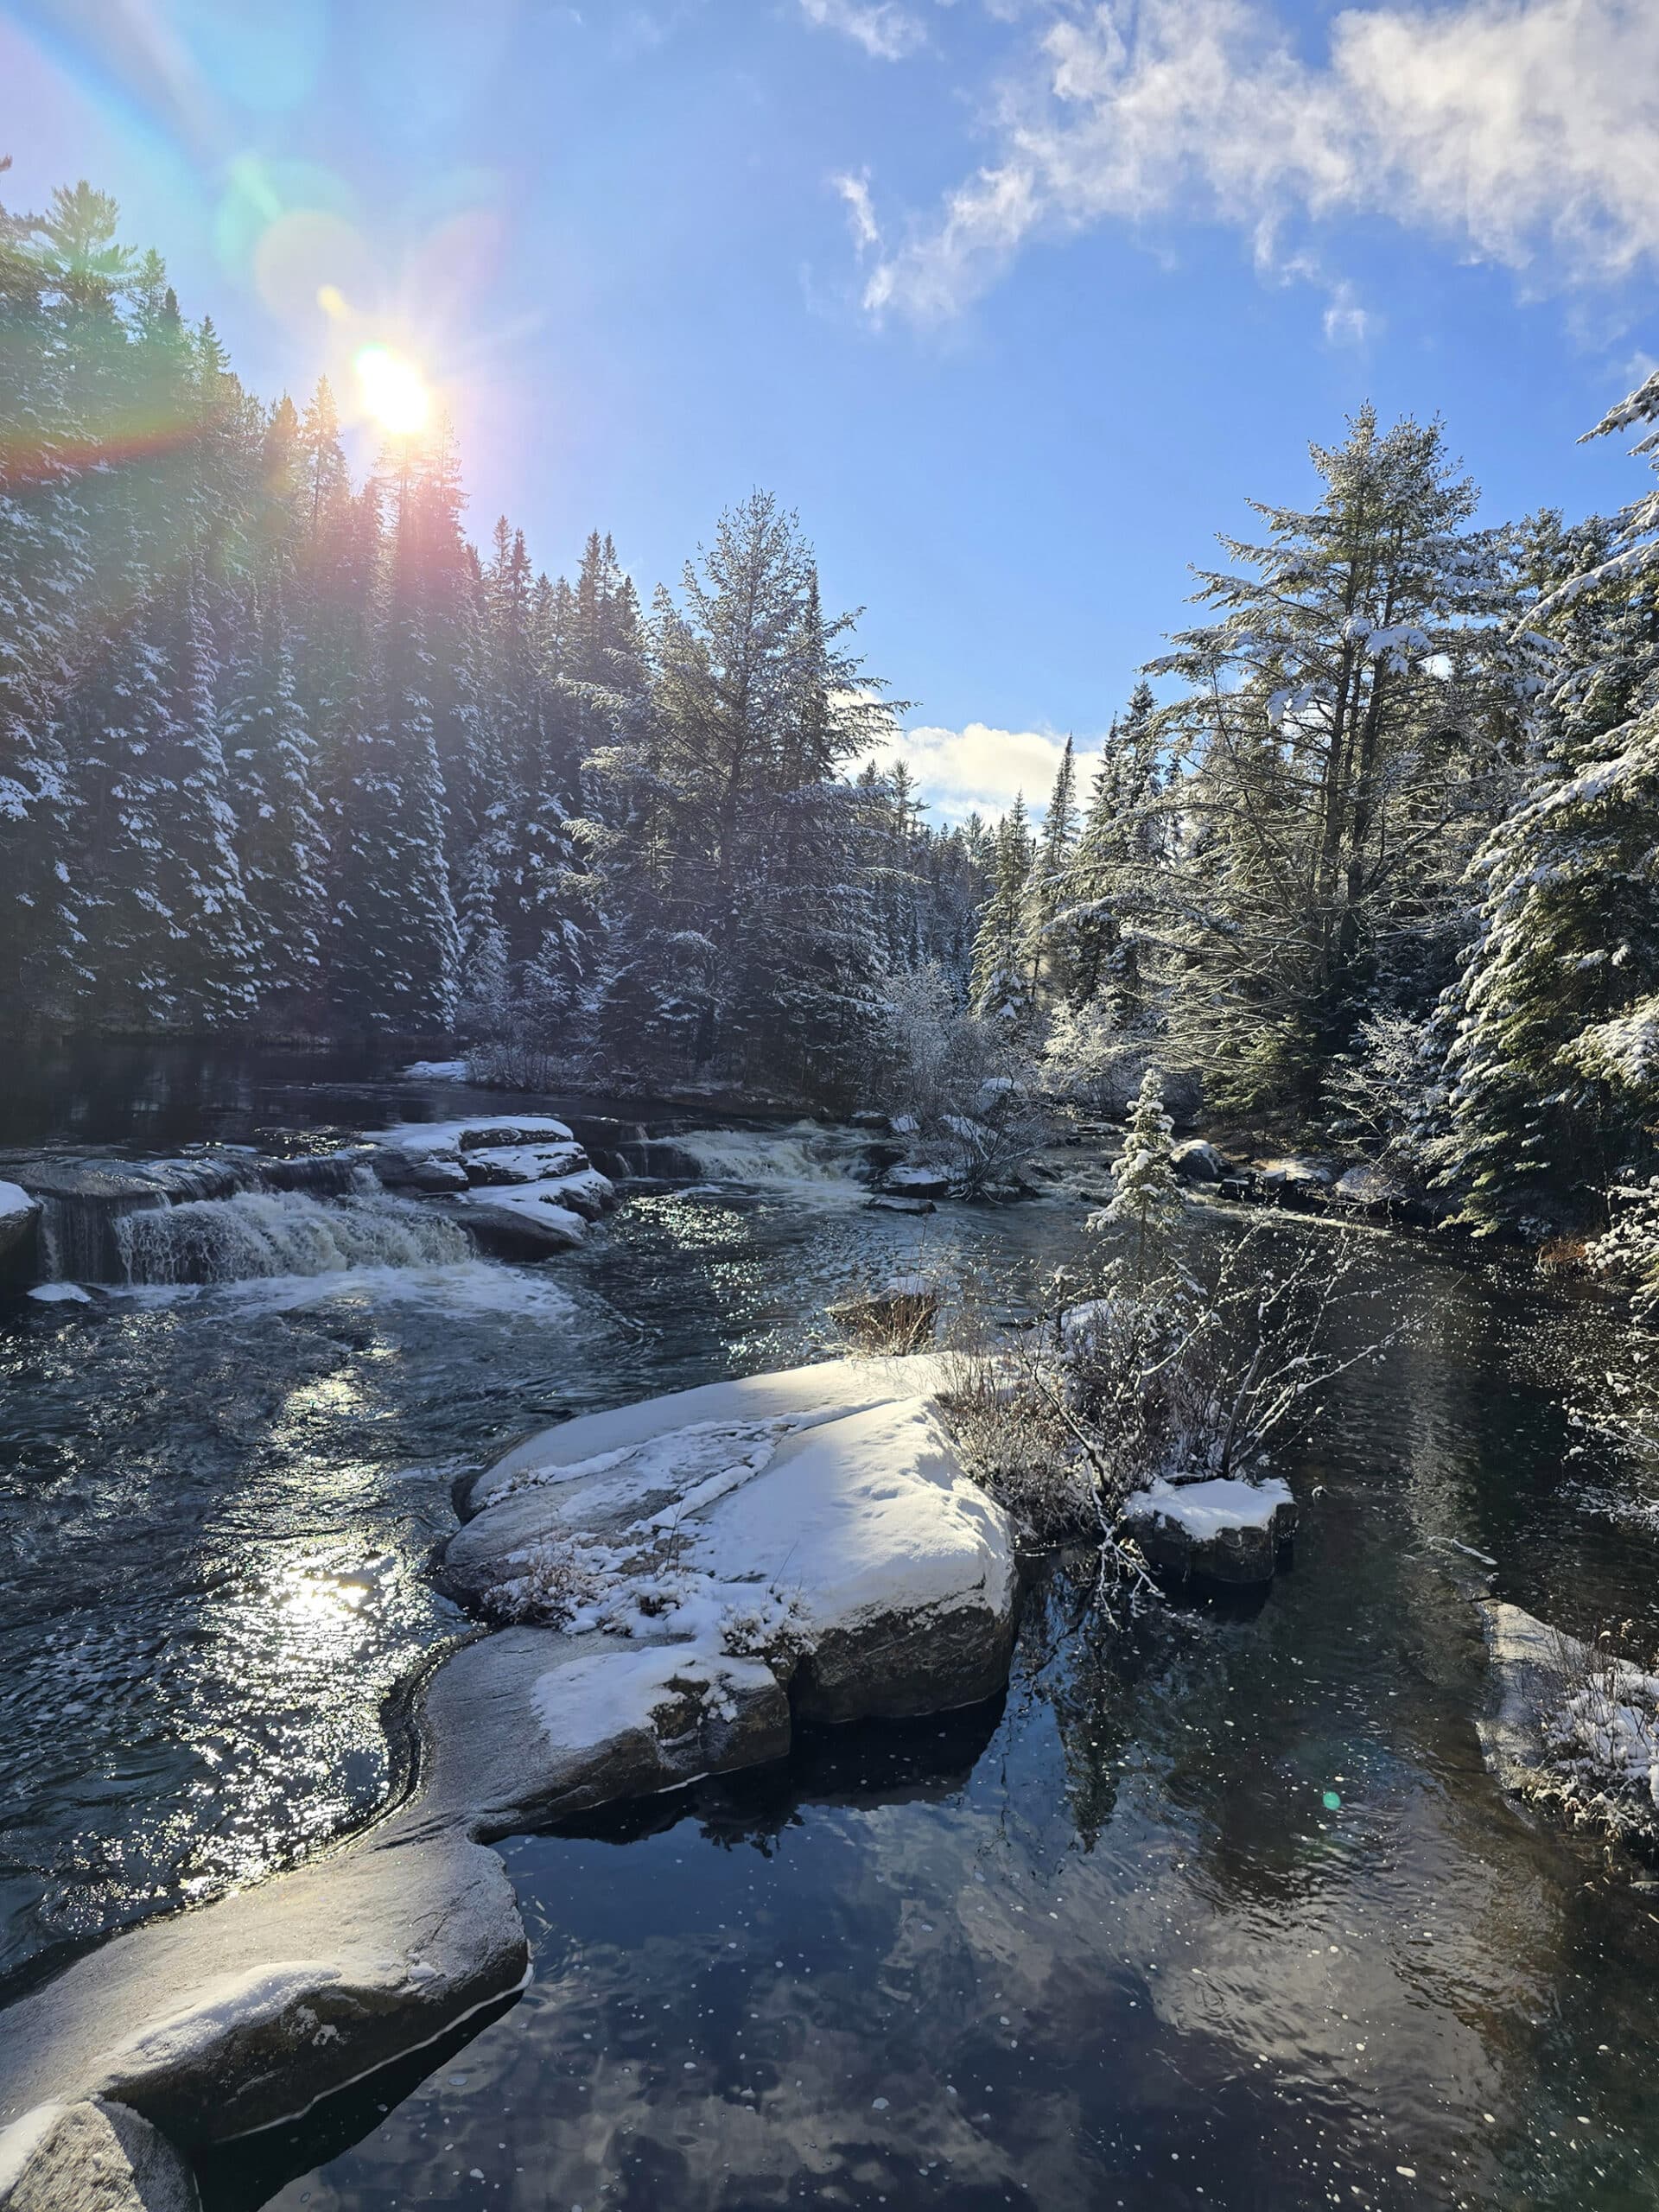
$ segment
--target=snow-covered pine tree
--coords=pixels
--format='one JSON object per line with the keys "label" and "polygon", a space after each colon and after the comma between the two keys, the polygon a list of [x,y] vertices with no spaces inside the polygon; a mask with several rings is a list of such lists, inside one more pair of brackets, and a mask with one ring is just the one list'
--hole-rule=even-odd
{"label": "snow-covered pine tree", "polygon": [[73,623],[91,582],[86,518],[77,491],[73,454],[85,432],[71,408],[56,302],[39,252],[38,219],[0,207],[0,1019],[12,1032],[29,1014],[62,1009],[80,924],[72,860],[71,817],[76,801],[60,715],[78,647]]}
{"label": "snow-covered pine tree", "polygon": [[1029,988],[1033,1003],[1061,988],[1065,953],[1055,939],[1055,923],[1063,904],[1079,829],[1073,740],[1068,733],[1037,843],[1027,893],[1025,923]]}
{"label": "snow-covered pine tree", "polygon": [[418,458],[404,448],[382,459],[393,513],[378,654],[366,721],[347,754],[352,765],[341,801],[342,823],[336,840],[330,969],[333,1001],[343,1014],[365,1028],[399,1034],[446,1031],[454,1020],[459,948],[443,843],[443,789],[433,732],[426,575]]}
{"label": "snow-covered pine tree", "polygon": [[1098,1003],[1114,1031],[1130,1035],[1147,1027],[1152,1019],[1152,979],[1146,974],[1142,933],[1146,918],[1157,912],[1162,899],[1161,871],[1168,856],[1167,839],[1158,803],[1161,783],[1154,695],[1144,679],[1136,685],[1124,716],[1110,726],[1050,933],[1056,994],[1074,1010]]}
{"label": "snow-covered pine tree", "polygon": [[[1659,493],[1649,493],[1605,525],[1564,534],[1551,517],[1534,536],[1544,586],[1522,628],[1554,645],[1552,679],[1534,717],[1532,770],[1522,794],[1475,857],[1470,875],[1482,893],[1476,940],[1446,1008],[1454,1030],[1447,1056],[1451,1125],[1441,1149],[1446,1179],[1461,1192],[1464,1217],[1479,1230],[1548,1223],[1561,1201],[1580,1218],[1622,1168],[1647,1170],[1659,1135]],[[1658,373],[1598,424],[1595,436],[1659,419]],[[1659,467],[1659,429],[1634,448]]]}
{"label": "snow-covered pine tree", "polygon": [[321,945],[325,909],[326,845],[314,781],[314,750],[296,696],[280,575],[270,574],[251,610],[252,632],[233,664],[222,734],[238,828],[238,847],[249,907],[251,960],[262,1003],[317,988],[321,976]]}
{"label": "snow-covered pine tree", "polygon": [[1440,426],[1403,420],[1385,432],[1363,408],[1339,447],[1312,448],[1324,493],[1311,511],[1258,505],[1268,525],[1264,543],[1222,540],[1236,569],[1203,575],[1198,599],[1222,610],[1219,620],[1184,632],[1149,671],[1179,677],[1187,692],[1162,718],[1194,766],[1179,798],[1189,833],[1175,889],[1185,973],[1177,1001],[1184,1041],[1217,1107],[1240,1114],[1311,1109],[1325,1059],[1347,1044],[1381,966],[1410,967],[1388,944],[1400,931],[1420,939],[1459,912],[1459,878],[1469,852],[1497,808],[1513,725],[1488,674],[1484,639],[1507,588],[1502,537],[1470,528],[1477,493],[1448,461]]}
{"label": "snow-covered pine tree", "polygon": [[1185,1211],[1185,1197],[1172,1163],[1173,1121],[1165,1110],[1160,1080],[1155,1070],[1148,1068],[1132,1107],[1122,1152],[1111,1168],[1113,1196],[1106,1206],[1087,1217],[1090,1229],[1126,1225],[1135,1231],[1135,1281],[1143,1287],[1148,1280],[1148,1267],[1157,1268],[1160,1241],[1180,1219]]}
{"label": "snow-covered pine tree", "polygon": [[970,1000],[975,1012],[1013,1037],[1028,1028],[1034,1009],[1029,969],[1027,925],[1028,889],[1033,861],[1033,843],[1022,795],[1018,795],[995,832],[990,887],[975,940]]}

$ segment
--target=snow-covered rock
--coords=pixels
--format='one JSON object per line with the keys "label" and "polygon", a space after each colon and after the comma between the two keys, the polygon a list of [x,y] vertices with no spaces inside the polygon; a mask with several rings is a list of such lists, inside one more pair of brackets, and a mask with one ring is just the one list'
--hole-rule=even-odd
{"label": "snow-covered rock", "polygon": [[487,1185],[526,1184],[570,1174],[588,1166],[587,1154],[582,1146],[573,1141],[553,1141],[532,1145],[524,1144],[468,1148],[464,1159],[464,1171],[471,1182]]}
{"label": "snow-covered rock", "polygon": [[458,1215],[486,1248],[509,1257],[542,1258],[556,1252],[575,1249],[585,1239],[587,1218],[566,1203],[557,1184],[471,1190],[459,1195],[455,1202]]}
{"label": "snow-covered rock", "polygon": [[683,1658],[718,1668],[734,1657],[760,1658],[789,1688],[794,1709],[831,1718],[929,1711],[982,1698],[1006,1677],[1015,1589],[1007,1517],[964,1473],[929,1403],[940,1376],[935,1361],[839,1362],[703,1389],[561,1426],[503,1461],[474,1491],[480,1511],[450,1540],[443,1579],[454,1593],[498,1612],[536,1605],[538,1586],[562,1592],[569,1631],[577,1641],[594,1631],[678,1646]]}
{"label": "snow-covered rock", "polygon": [[102,2096],[131,2105],[179,2145],[226,2139],[300,2113],[318,2097],[423,2044],[524,1982],[528,1952],[512,1887],[498,1854],[475,1843],[452,1821],[434,1830],[409,1810],[344,1849],[197,1910],[151,1921],[89,1953],[10,2008],[0,2048],[0,2126],[45,2101]]}
{"label": "snow-covered rock", "polygon": [[1328,1193],[1332,1182],[1331,1170],[1316,1161],[1296,1156],[1288,1156],[1263,1162],[1256,1171],[1258,1184],[1265,1194],[1296,1200],[1317,1200]]}
{"label": "snow-covered rock", "polygon": [[1122,1514],[1150,1564],[1169,1573],[1200,1574],[1218,1581],[1237,1584],[1261,1583],[1272,1579],[1279,1549],[1295,1531],[1295,1505],[1289,1486],[1280,1478],[1257,1482],[1229,1478],[1176,1485],[1160,1478],[1125,1502]]}
{"label": "snow-covered rock", "polygon": [[1364,1162],[1348,1166],[1336,1181],[1332,1194],[1339,1204],[1369,1212],[1385,1212],[1403,1202],[1408,1195],[1398,1179],[1374,1163]]}
{"label": "snow-covered rock", "polygon": [[468,1064],[465,1058],[443,1060],[420,1060],[407,1065],[400,1071],[405,1079],[465,1082],[468,1073]]}
{"label": "snow-covered rock", "polygon": [[950,1170],[940,1164],[896,1165],[887,1169],[882,1179],[883,1191],[889,1195],[937,1199],[949,1195],[952,1187]]}
{"label": "snow-covered rock", "polygon": [[189,2166],[162,2134],[137,2113],[118,2103],[88,2098],[68,2105],[54,2102],[36,2107],[0,2133],[0,2212],[199,2212],[199,2196]]}
{"label": "snow-covered rock", "polygon": [[508,1257],[537,1259],[580,1245],[588,1223],[597,1220],[616,1203],[615,1185],[594,1167],[566,1125],[550,1117],[531,1116],[508,1122],[483,1117],[467,1121],[399,1125],[375,1135],[377,1171],[391,1185],[454,1194],[457,1218],[486,1248]]}
{"label": "snow-covered rock", "polygon": [[366,1141],[420,1156],[439,1154],[458,1154],[470,1151],[548,1141],[574,1143],[573,1133],[567,1125],[550,1116],[527,1116],[507,1120],[484,1116],[443,1122],[404,1123],[368,1135]]}
{"label": "snow-covered rock", "polygon": [[1578,1821],[1650,1843],[1659,1838],[1659,1675],[1576,1640],[1511,1605],[1483,1599],[1479,1607],[1495,1697],[1476,1725],[1487,1764],[1504,1788],[1560,1804]]}
{"label": "snow-covered rock", "polygon": [[1173,1171],[1184,1182],[1218,1182],[1226,1172],[1225,1161],[1217,1148],[1207,1140],[1193,1138],[1175,1144],[1171,1149],[1170,1162]]}
{"label": "snow-covered rock", "polygon": [[91,1293],[78,1284],[64,1281],[52,1281],[32,1287],[28,1294],[30,1299],[43,1304],[63,1304],[90,1305],[94,1302]]}

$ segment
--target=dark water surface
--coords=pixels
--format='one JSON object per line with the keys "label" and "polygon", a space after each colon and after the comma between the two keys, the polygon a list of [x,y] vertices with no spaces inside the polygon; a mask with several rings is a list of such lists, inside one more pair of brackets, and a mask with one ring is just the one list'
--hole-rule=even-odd
{"label": "dark water surface", "polygon": [[[1115,1630],[1061,1564],[1032,1593],[1007,1699],[941,1721],[817,1736],[779,1769],[668,1796],[589,1830],[505,1847],[537,1951],[535,1986],[480,2035],[214,2165],[211,2202],[323,2208],[847,2205],[1219,2207],[1659,2205],[1659,1897],[1508,1804],[1484,1774],[1471,1720],[1484,1676],[1466,1589],[1494,1559],[1497,1592],[1570,1628],[1656,1618],[1659,1535],[1653,1475],[1580,1453],[1560,1401],[1606,1363],[1605,1314],[1403,1242],[1365,1239],[1370,1313],[1414,1325],[1381,1363],[1352,1372],[1326,1425],[1287,1470],[1305,1506],[1295,1563],[1259,1607],[1171,1606]],[[0,1626],[1,1839],[11,1965],[286,1858],[372,1812],[394,1778],[379,1700],[467,1625],[426,1588],[423,1563],[448,1528],[453,1478],[553,1414],[810,1355],[830,1296],[897,1258],[947,1269],[995,1258],[1006,1291],[1083,1243],[1076,1199],[912,1222],[864,1211],[848,1141],[799,1132],[696,1137],[702,1185],[633,1198],[580,1254],[537,1270],[479,1260],[212,1287],[180,1298],[7,1311],[0,1327],[8,1608]],[[237,1135],[236,1115],[303,1121],[304,1071],[208,1125],[168,1127],[154,1147]],[[414,1112],[411,1091],[353,1091],[359,1128]],[[331,1083],[314,1118],[347,1120]]]}

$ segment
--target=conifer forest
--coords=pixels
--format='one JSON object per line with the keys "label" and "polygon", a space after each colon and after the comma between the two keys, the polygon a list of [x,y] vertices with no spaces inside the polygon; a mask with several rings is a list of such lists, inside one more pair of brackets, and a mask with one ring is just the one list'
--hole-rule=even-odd
{"label": "conifer forest", "polygon": [[[1448,1189],[1481,1229],[1595,1217],[1599,1191],[1650,1164],[1658,1033],[1659,512],[1637,476],[1620,512],[1481,527],[1442,425],[1358,415],[1313,454],[1321,494],[1305,512],[1262,500],[1140,671],[1101,672],[1124,694],[1097,766],[1080,782],[1069,748],[1056,783],[995,820],[931,827],[903,766],[869,762],[893,710],[857,654],[855,615],[825,609],[801,524],[764,491],[728,508],[677,584],[643,599],[607,534],[592,530],[569,576],[548,575],[508,517],[471,536],[461,460],[443,428],[390,442],[365,481],[350,479],[328,388],[264,403],[240,384],[210,322],[181,313],[158,256],[126,246],[111,200],[81,184],[0,226],[4,358],[0,1001],[9,1023],[60,1031],[461,1038],[499,1067],[670,1081],[712,1075],[803,1100],[850,1101],[918,981],[1063,1091],[1152,1062],[1226,1125],[1350,1141]],[[1635,434],[1638,464],[1656,451],[1656,378],[1595,428]]]}

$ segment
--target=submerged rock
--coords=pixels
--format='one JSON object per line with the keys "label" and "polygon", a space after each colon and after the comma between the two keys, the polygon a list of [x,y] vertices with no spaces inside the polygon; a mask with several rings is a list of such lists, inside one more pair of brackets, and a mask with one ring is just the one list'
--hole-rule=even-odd
{"label": "submerged rock", "polygon": [[89,2098],[69,2105],[48,2104],[35,2107],[0,2134],[0,2212],[199,2212],[199,2196],[190,2168],[166,2139],[139,2114],[118,2103]]}
{"label": "submerged rock", "polygon": [[1273,1579],[1280,1549],[1294,1534],[1297,1510],[1288,1485],[1278,1478],[1260,1482],[1225,1478],[1179,1485],[1160,1480],[1126,1500],[1122,1513],[1150,1565],[1182,1576],[1198,1574],[1219,1582],[1238,1585],[1259,1584]]}
{"label": "submerged rock", "polygon": [[877,1194],[866,1202],[869,1209],[916,1216],[931,1215],[938,1210],[931,1198],[899,1196],[891,1194]]}

